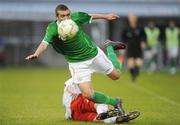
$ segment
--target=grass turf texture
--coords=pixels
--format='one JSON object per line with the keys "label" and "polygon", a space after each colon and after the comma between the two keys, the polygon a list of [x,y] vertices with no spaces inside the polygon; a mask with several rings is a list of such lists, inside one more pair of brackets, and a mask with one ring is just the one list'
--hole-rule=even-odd
{"label": "grass turf texture", "polygon": [[[25,69],[22,68],[18,69],[0,69],[0,125],[64,125],[64,124],[68,125],[95,124],[95,123],[89,123],[69,121],[64,119],[64,114],[65,110],[62,105],[61,100],[62,102],[63,85],[65,80],[69,79],[69,74],[68,70],[56,69],[46,69],[48,68],[41,69],[37,68],[29,69]],[[93,86],[95,90],[101,91],[111,96],[119,96],[123,98],[124,102],[124,107],[127,112],[137,110],[141,112],[141,116],[137,119],[129,123],[125,123],[124,125],[128,124],[133,125],[180,125],[180,72],[175,75],[171,75],[168,73],[160,73],[158,72],[151,75],[144,73],[143,72],[136,83],[130,83],[129,73],[124,73],[121,78],[121,79],[117,81],[113,81],[102,75],[97,74],[93,75]],[[100,125],[104,123],[96,123],[97,125]]]}

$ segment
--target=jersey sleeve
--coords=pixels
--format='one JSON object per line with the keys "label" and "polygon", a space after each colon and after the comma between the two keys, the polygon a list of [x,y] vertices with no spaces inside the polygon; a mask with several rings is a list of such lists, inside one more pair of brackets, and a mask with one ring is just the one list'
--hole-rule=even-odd
{"label": "jersey sleeve", "polygon": [[78,25],[80,26],[89,24],[90,22],[91,24],[92,18],[93,17],[88,14],[83,12],[75,12],[71,14],[71,19],[75,21],[77,24]]}
{"label": "jersey sleeve", "polygon": [[52,42],[53,38],[53,37],[57,35],[57,28],[55,24],[54,23],[50,23],[47,28],[46,31],[43,41],[44,43],[49,44]]}

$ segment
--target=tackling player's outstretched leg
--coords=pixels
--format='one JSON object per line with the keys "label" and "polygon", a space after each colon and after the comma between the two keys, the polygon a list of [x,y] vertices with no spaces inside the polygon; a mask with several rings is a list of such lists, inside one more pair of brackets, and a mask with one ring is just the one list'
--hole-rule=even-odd
{"label": "tackling player's outstretched leg", "polygon": [[140,113],[136,111],[128,113],[126,116],[126,114],[122,115],[117,108],[112,109],[108,108],[108,105],[104,104],[98,104],[84,98],[82,94],[77,85],[78,84],[73,83],[72,78],[68,80],[65,83],[63,98],[63,105],[65,106],[66,110],[66,111],[65,115],[66,119],[71,119],[77,121],[88,121],[95,122],[114,123],[119,123],[128,122],[136,118],[140,115]]}

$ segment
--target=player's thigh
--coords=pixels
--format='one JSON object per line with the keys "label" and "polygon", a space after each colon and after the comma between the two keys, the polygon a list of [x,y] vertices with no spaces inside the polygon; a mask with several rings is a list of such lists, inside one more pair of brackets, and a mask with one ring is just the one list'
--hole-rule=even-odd
{"label": "player's thigh", "polygon": [[106,75],[111,73],[113,71],[113,67],[114,68],[112,63],[107,57],[102,50],[99,49],[98,52],[98,56],[95,57],[90,67],[92,70],[92,71],[101,73],[106,74]]}
{"label": "player's thigh", "polygon": [[128,57],[128,61],[127,59],[128,64],[128,68],[132,68],[135,67],[135,58],[131,57]]}
{"label": "player's thigh", "polygon": [[75,63],[69,63],[69,68],[72,78],[73,82],[77,84],[86,82],[90,82],[91,80],[91,76],[92,72],[89,67],[90,67],[90,63],[92,62],[88,61],[83,61],[85,62]]}
{"label": "player's thigh", "polygon": [[87,99],[81,94],[76,98],[78,99],[73,100],[71,103],[71,111],[74,112],[95,112],[96,110],[95,105],[96,107],[95,103]]}
{"label": "player's thigh", "polygon": [[153,57],[157,55],[158,51],[158,49],[159,48],[156,47],[152,48],[152,55]]}
{"label": "player's thigh", "polygon": [[71,105],[72,117],[73,120],[84,121],[92,121],[96,118],[97,114],[95,111],[95,103],[91,101],[90,101],[85,98],[80,94],[76,100],[72,101]]}
{"label": "player's thigh", "polygon": [[144,63],[143,59],[139,57],[140,58],[136,58],[135,62],[136,64],[137,65],[135,66],[142,67]]}
{"label": "player's thigh", "polygon": [[94,92],[92,87],[91,82],[85,82],[77,84],[84,97],[89,99],[93,99],[93,94]]}
{"label": "player's thigh", "polygon": [[80,107],[81,109],[81,111],[86,112],[95,112],[96,111],[95,107],[95,103],[89,100],[82,96],[82,101],[81,99],[82,102]]}
{"label": "player's thigh", "polygon": [[170,48],[168,48],[167,51],[168,58],[171,59],[172,57],[172,51],[174,51]]}
{"label": "player's thigh", "polygon": [[168,52],[170,56],[168,57],[173,58],[177,58],[178,54],[178,48],[171,48],[167,51],[170,51]]}
{"label": "player's thigh", "polygon": [[102,50],[99,50],[99,55],[94,59],[92,64],[91,65],[91,69],[95,72],[97,72],[102,73],[106,75],[112,79],[114,80],[119,79],[120,75],[119,73],[114,67],[112,63],[107,57]]}
{"label": "player's thigh", "polygon": [[144,56],[145,58],[149,60],[153,58],[157,53],[157,52],[156,48],[152,48],[150,49],[145,51]]}

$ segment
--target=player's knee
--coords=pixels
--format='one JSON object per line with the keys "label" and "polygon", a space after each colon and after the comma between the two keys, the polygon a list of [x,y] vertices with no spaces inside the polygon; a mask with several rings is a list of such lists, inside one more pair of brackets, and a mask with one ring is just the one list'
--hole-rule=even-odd
{"label": "player's knee", "polygon": [[118,80],[120,77],[120,73],[116,72],[113,73],[109,75],[108,76],[113,80]]}
{"label": "player's knee", "polygon": [[118,70],[113,70],[108,76],[113,80],[118,80],[120,77],[120,72],[116,71]]}
{"label": "player's knee", "polygon": [[116,71],[116,73],[115,71],[113,75],[112,76],[113,81],[114,80],[118,80],[120,77],[120,72]]}
{"label": "player's knee", "polygon": [[116,75],[110,78],[113,80],[118,80],[120,77],[120,75]]}

